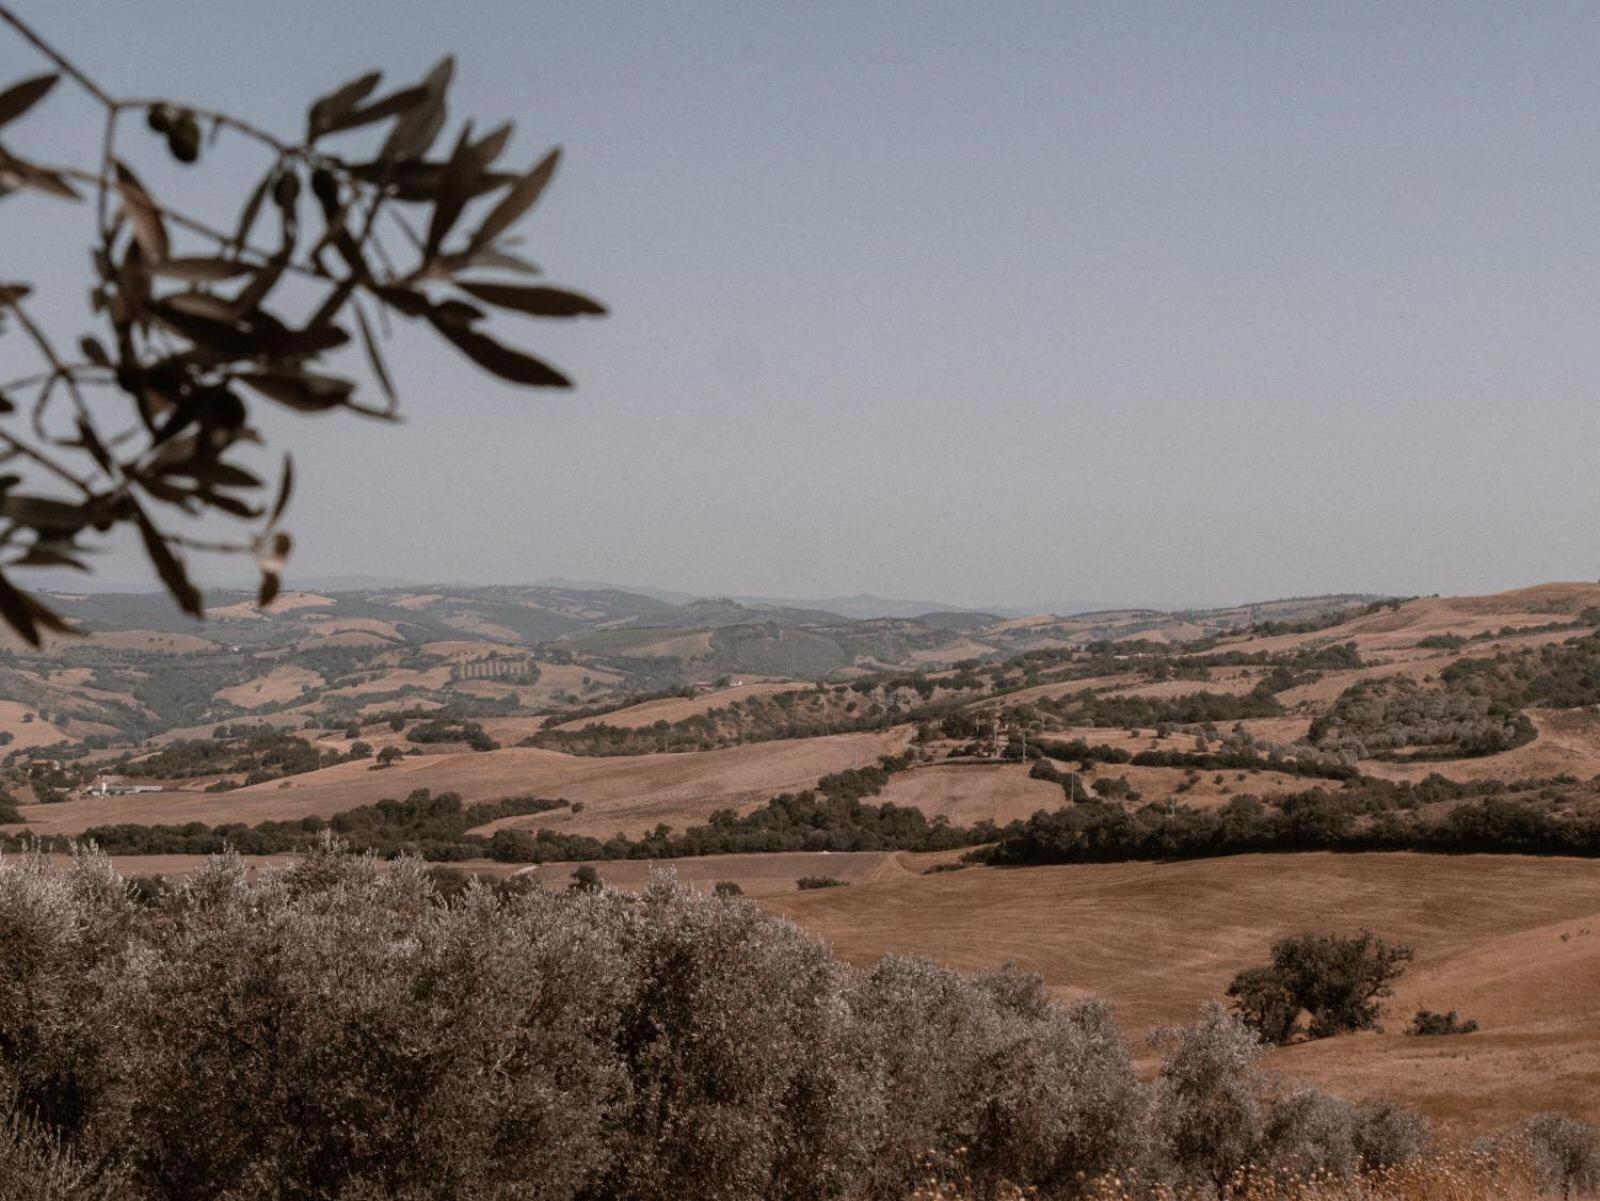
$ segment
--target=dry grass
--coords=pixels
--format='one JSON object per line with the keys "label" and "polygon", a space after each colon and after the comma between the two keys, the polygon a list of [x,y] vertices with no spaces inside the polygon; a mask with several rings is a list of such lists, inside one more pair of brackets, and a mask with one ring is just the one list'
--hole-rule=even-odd
{"label": "dry grass", "polygon": [[[75,730],[67,732],[52,723],[38,719],[36,708],[14,701],[0,701],[0,730],[12,734],[13,742],[9,744],[10,749],[27,749],[63,742],[74,742],[83,735]],[[32,715],[33,720],[25,722],[24,717]]]}
{"label": "dry grass", "polygon": [[332,598],[312,593],[288,591],[279,594],[264,610],[252,601],[245,601],[230,605],[214,608],[207,611],[208,618],[219,620],[261,620],[264,612],[285,613],[301,609],[333,605],[338,603]]}
{"label": "dry grass", "polygon": [[1029,778],[1027,766],[1019,764],[979,763],[925,766],[893,775],[884,791],[871,799],[873,804],[886,802],[919,809],[928,817],[946,816],[953,825],[968,826],[982,820],[991,820],[999,824],[1026,818],[1041,809],[1054,810],[1064,802],[1062,786],[1048,781]]}
{"label": "dry grass", "polygon": [[[1416,946],[1419,956],[1391,1003],[1387,1031],[1283,1048],[1269,1056],[1270,1068],[1345,1096],[1386,1095],[1424,1111],[1452,1131],[1500,1129],[1543,1109],[1564,1109],[1592,1121],[1600,1118],[1600,1012],[1592,1003],[1600,984],[1600,861],[1522,857],[1304,854],[1243,856],[1198,862],[968,870],[933,876],[908,875],[831,891],[770,898],[767,907],[793,918],[849,961],[866,964],[891,951],[922,954],[965,970],[1013,961],[1042,975],[1058,997],[1103,996],[1115,1003],[1125,1028],[1136,1039],[1153,1026],[1188,1022],[1202,999],[1221,997],[1236,970],[1265,960],[1273,940],[1298,930],[1371,930]],[[1458,1010],[1483,1024],[1479,1034],[1418,1040],[1401,1034],[1406,1018],[1419,1007]]]}
{"label": "dry grass", "polygon": [[[1113,1174],[1088,1183],[1084,1201],[1533,1201],[1550,1196],[1538,1188],[1536,1173],[1525,1156],[1509,1152],[1497,1156],[1465,1150],[1453,1150],[1437,1155],[1349,1178],[1315,1175],[1305,1179],[1285,1173],[1241,1172],[1218,1189],[1208,1186],[1176,1188],[1165,1185],[1142,1187],[1136,1173]],[[933,1172],[911,1193],[911,1201],[973,1201],[977,1194],[959,1174]],[[1031,1189],[1002,1188],[994,1201],[1028,1201],[1038,1195]]]}
{"label": "dry grass", "polygon": [[712,652],[712,630],[676,636],[629,649],[629,654],[644,657],[678,657],[687,660],[709,656]]}
{"label": "dry grass", "polygon": [[[1210,1186],[1178,1188],[1162,1185],[1143,1189],[1136,1174],[1111,1175],[1088,1183],[1085,1201],[1533,1201],[1550,1195],[1539,1190],[1535,1172],[1525,1156],[1509,1152],[1499,1156],[1456,1150],[1349,1178],[1315,1175],[1305,1179],[1286,1174],[1240,1172],[1219,1190]],[[967,1183],[933,1174],[911,1193],[912,1201],[970,1201],[976,1195]],[[1002,1189],[995,1201],[1026,1201],[1036,1195],[1032,1190]]]}
{"label": "dry grass", "polygon": [[285,664],[275,668],[265,676],[217,691],[214,695],[218,700],[246,709],[282,705],[291,702],[308,690],[319,687],[325,682],[317,672],[290,664]]}
{"label": "dry grass", "polygon": [[[733,881],[744,893],[757,899],[797,893],[797,880],[809,876],[831,876],[853,886],[907,874],[898,854],[882,852],[842,852],[709,856],[672,861],[670,865],[684,884],[697,891],[709,891],[718,881]],[[609,887],[637,893],[647,886],[651,871],[664,865],[647,861],[605,861],[592,864]],[[513,875],[526,870],[549,888],[564,888],[577,864],[563,863],[513,869]]]}
{"label": "dry grass", "polygon": [[143,630],[116,630],[91,633],[79,639],[52,644],[52,648],[56,646],[78,648],[89,646],[101,647],[114,650],[178,655],[215,653],[219,649],[217,644],[194,635]]}
{"label": "dry grass", "polygon": [[677,828],[705,820],[714,809],[759,804],[778,792],[808,789],[823,775],[876,762],[879,756],[904,749],[911,731],[901,728],[888,731],[752,744],[714,751],[637,757],[579,757],[541,749],[510,748],[484,753],[464,752],[405,757],[393,768],[372,771],[370,761],[349,763],[226,793],[171,793],[124,797],[82,798],[51,805],[22,807],[31,832],[73,834],[95,825],[125,822],[143,824],[257,822],[331,814],[386,798],[402,798],[416,788],[459,792],[467,802],[530,794],[585,802],[581,815],[562,810],[499,822],[599,836],[623,833],[637,836],[662,821]]}
{"label": "dry grass", "polygon": [[781,693],[807,691],[809,686],[791,681],[752,683],[708,692],[692,697],[667,697],[641,703],[595,717],[566,722],[553,728],[562,731],[573,731],[600,724],[629,729],[645,727],[662,720],[674,723],[757,696],[766,697]]}

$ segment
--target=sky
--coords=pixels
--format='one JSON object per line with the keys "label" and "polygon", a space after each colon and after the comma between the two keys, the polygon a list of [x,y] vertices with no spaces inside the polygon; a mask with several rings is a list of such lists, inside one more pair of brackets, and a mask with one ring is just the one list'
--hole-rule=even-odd
{"label": "sky", "polygon": [[[295,134],[310,98],[375,65],[410,83],[447,49],[459,57],[451,120],[518,121],[506,162],[521,169],[561,144],[557,179],[520,230],[549,279],[606,301],[609,318],[573,324],[496,318],[496,332],[555,361],[579,383],[571,394],[502,386],[416,328],[389,345],[406,424],[267,415],[265,433],[297,456],[293,577],[352,573],[507,584],[563,575],[713,594],[823,596],[865,592],[1007,608],[1064,602],[1217,603],[1329,592],[1464,593],[1600,575],[1600,94],[1592,72],[1600,5],[1268,3],[608,2],[209,0],[12,0],[14,7],[114,93],[180,97]],[[35,282],[53,319],[78,322],[84,210],[14,195],[0,212],[3,271]],[[224,214],[243,201],[231,147],[182,170],[147,136],[129,141],[157,193],[171,185]],[[6,139],[52,161],[93,159],[93,112],[60,91]],[[0,29],[0,74],[32,74],[39,62]],[[105,574],[140,579],[133,556],[114,552]],[[0,338],[0,375],[23,349]]]}

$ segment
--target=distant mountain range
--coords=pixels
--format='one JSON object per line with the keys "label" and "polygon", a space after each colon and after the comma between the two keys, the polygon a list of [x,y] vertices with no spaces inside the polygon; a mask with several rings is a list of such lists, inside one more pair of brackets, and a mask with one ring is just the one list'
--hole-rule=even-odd
{"label": "distant mountain range", "polygon": [[[694,593],[639,584],[623,584],[593,579],[552,576],[537,580],[526,587],[574,592],[623,593],[678,607],[714,602],[735,604],[750,610],[778,610],[829,614],[852,621],[887,619],[909,620],[932,615],[970,614],[995,619],[1051,614],[1063,617],[1094,613],[1139,611],[1173,613],[1213,611],[1231,606],[1215,603],[1129,602],[1124,600],[1066,599],[1023,605],[961,606],[935,600],[890,598],[870,593],[816,597],[787,597],[751,594]],[[294,590],[322,593],[368,592],[427,587],[472,590],[486,586],[469,581],[434,581],[360,573],[290,576],[285,585]],[[30,574],[24,582],[36,590],[61,593],[114,594],[144,594],[158,591],[150,580],[133,581],[48,570]],[[202,586],[209,592],[253,591],[253,580],[202,579]]]}
{"label": "distant mountain range", "polygon": [[[854,620],[886,618],[908,619],[937,613],[973,613],[1005,618],[1045,613],[1064,615],[1112,610],[1143,609],[1173,610],[1205,607],[1197,605],[1140,605],[1100,600],[1069,600],[1036,605],[962,606],[939,601],[889,598],[870,593],[817,597],[786,597],[738,594],[726,598],[749,607],[821,610]],[[661,589],[643,585],[619,584],[589,579],[549,577],[534,582],[536,586],[582,590],[617,590],[635,593],[676,605],[688,604],[706,595]]]}

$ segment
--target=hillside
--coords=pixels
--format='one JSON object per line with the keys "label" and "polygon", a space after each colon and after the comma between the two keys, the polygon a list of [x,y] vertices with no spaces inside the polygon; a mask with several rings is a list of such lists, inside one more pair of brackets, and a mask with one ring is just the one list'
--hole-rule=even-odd
{"label": "hillside", "polygon": [[[1248,856],[1195,863],[1008,869],[978,868],[931,876],[919,874],[915,856],[902,859],[909,870],[840,888],[768,897],[763,904],[794,919],[847,960],[868,964],[887,952],[917,953],[968,970],[1014,961],[1042,975],[1058,997],[1101,995],[1114,1002],[1124,1030],[1135,1040],[1153,1026],[1188,1022],[1203,999],[1221,997],[1234,972],[1264,960],[1274,938],[1308,929],[1371,930],[1416,946],[1417,960],[1388,1005],[1384,1033],[1345,1036],[1273,1051],[1270,1068],[1345,1095],[1387,1096],[1428,1113],[1456,1134],[1496,1129],[1540,1109],[1561,1108],[1600,1121],[1600,1021],[1591,1002],[1600,981],[1600,862],[1509,857],[1309,854],[1296,856]],[[1473,1035],[1419,1040],[1402,1033],[1410,1014],[1420,1007],[1458,1010],[1483,1024]]]}
{"label": "hillside", "polygon": [[[1287,933],[1368,929],[1415,946],[1418,956],[1388,1005],[1384,1031],[1274,1049],[1273,1070],[1349,1096],[1391,1096],[1464,1138],[1555,1107],[1600,1120],[1600,1041],[1590,1000],[1600,976],[1600,584],[1554,584],[1485,597],[1327,598],[1180,615],[1136,611],[1022,619],[948,614],[856,621],[821,613],[546,588],[295,594],[266,614],[234,602],[197,628],[160,624],[144,601],[86,600],[85,638],[0,657],[0,774],[6,846],[42,837],[53,850],[88,830],[133,873],[187,873],[204,853],[235,845],[266,865],[311,845],[327,826],[383,856],[419,852],[462,873],[524,877],[558,890],[588,861],[612,887],[641,888],[664,859],[698,890],[729,881],[858,964],[909,951],[965,970],[1014,961],[1041,974],[1057,997],[1107,996],[1134,1044],[1156,1025],[1184,1022]],[[1418,1040],[1402,1032],[1418,1008],[1458,1011],[1482,1024],[1473,1035]]]}
{"label": "hillside", "polygon": [[[764,611],[763,622],[702,628],[656,625],[667,612],[730,619],[750,613],[731,601],[671,603],[633,594],[536,588],[289,595],[265,614],[234,602],[188,633],[105,628],[37,654],[0,657],[0,736],[13,742],[0,776],[34,833],[71,833],[114,822],[219,824],[320,816],[425,788],[477,801],[530,793],[586,802],[583,815],[544,815],[538,823],[602,838],[664,823],[680,830],[727,803],[743,809],[910,746],[909,768],[878,799],[957,824],[1018,822],[1078,795],[1133,814],[1164,806],[1218,813],[1252,797],[1273,806],[1308,789],[1361,780],[1498,784],[1560,812],[1587,813],[1600,806],[1584,783],[1600,770],[1600,647],[1594,635],[1600,585],[1558,584],[1484,597],[1369,602],[1350,596],[1171,615],[1142,612],[988,621],[850,621],[811,611]],[[776,643],[904,638],[907,626],[950,647],[1050,642],[1017,652],[870,670],[860,661],[810,677],[730,673],[694,654],[776,631]],[[83,627],[151,618],[159,609],[144,598],[83,597]],[[527,644],[513,608],[581,631]],[[82,795],[100,776],[127,778],[148,791],[135,795]],[[573,645],[608,638],[627,647],[576,652]],[[681,654],[639,655],[677,640]],[[374,771],[376,755],[400,756],[394,766]]]}

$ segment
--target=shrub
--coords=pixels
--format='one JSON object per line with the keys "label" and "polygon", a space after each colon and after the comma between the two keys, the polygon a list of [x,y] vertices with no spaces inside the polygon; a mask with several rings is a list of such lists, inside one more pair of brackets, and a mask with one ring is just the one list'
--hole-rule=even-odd
{"label": "shrub", "polygon": [[1541,1183],[1548,1189],[1559,1193],[1566,1198],[1600,1189],[1600,1129],[1557,1113],[1542,1113],[1521,1124],[1515,1136],[1528,1147]]}
{"label": "shrub", "polygon": [[732,898],[742,896],[744,891],[737,882],[729,880],[716,882],[713,889],[714,895],[724,898]]}
{"label": "shrub", "polygon": [[818,875],[800,877],[796,883],[799,890],[817,890],[843,886],[848,882],[835,877]]}
{"label": "shrub", "polygon": [[1442,1013],[1421,1009],[1415,1013],[1407,1032],[1411,1036],[1441,1036],[1473,1033],[1480,1028],[1476,1020],[1461,1020],[1455,1010]]}
{"label": "shrub", "polygon": [[571,883],[568,890],[577,893],[597,893],[603,890],[604,882],[598,870],[592,865],[584,864],[576,868],[571,874]]}
{"label": "shrub", "polygon": [[1213,1001],[1202,1008],[1199,1022],[1190,1028],[1158,1030],[1151,1035],[1152,1044],[1168,1048],[1162,1060],[1156,1091],[1156,1122],[1180,1175],[1212,1185],[1220,1196],[1227,1180],[1256,1154],[1266,1130],[1254,1067],[1266,1048],[1256,1033]]}

